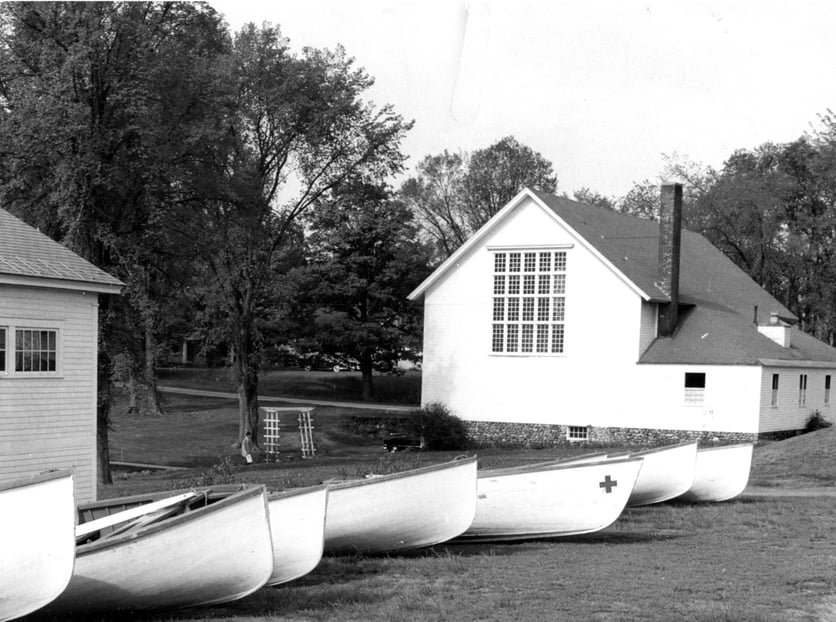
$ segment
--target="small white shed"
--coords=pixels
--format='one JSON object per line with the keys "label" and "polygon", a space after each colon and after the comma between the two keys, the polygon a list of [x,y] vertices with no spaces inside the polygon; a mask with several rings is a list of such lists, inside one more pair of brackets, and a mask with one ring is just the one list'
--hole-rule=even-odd
{"label": "small white shed", "polygon": [[52,469],[72,468],[75,474],[76,497],[79,502],[96,499],[97,491],[97,459],[96,434],[98,323],[99,295],[119,294],[123,283],[0,208],[0,483]]}

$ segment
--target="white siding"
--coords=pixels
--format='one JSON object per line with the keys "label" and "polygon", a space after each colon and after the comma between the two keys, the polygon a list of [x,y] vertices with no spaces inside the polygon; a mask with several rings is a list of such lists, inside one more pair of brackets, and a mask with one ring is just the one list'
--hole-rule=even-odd
{"label": "white siding", "polygon": [[640,327],[639,350],[638,356],[641,357],[650,346],[657,336],[658,326],[658,305],[656,304],[641,300],[641,322]]}
{"label": "white siding", "polygon": [[[784,430],[802,429],[813,412],[817,410],[830,421],[834,421],[833,399],[836,386],[836,369],[816,369],[792,367],[763,367],[760,400],[761,415],[760,432],[770,432]],[[799,405],[799,377],[802,373],[807,375],[806,405]],[[825,375],[831,375],[831,405],[824,405]],[[772,374],[779,374],[779,385],[776,405],[772,407]]]}
{"label": "white siding", "polygon": [[[440,401],[465,420],[479,421],[539,423],[605,427],[632,427],[753,433],[758,431],[761,373],[759,366],[719,366],[637,365],[638,358],[656,335],[656,305],[644,302],[630,285],[534,202],[526,200],[425,292],[425,323],[422,403]],[[565,355],[559,356],[491,354],[492,255],[488,247],[517,247],[570,244],[567,254],[566,319]],[[684,375],[687,371],[707,373],[705,401],[701,407],[684,405]]]}
{"label": "white siding", "polygon": [[[0,290],[0,326],[12,324],[58,329],[58,374],[53,377],[20,377],[12,374],[0,375],[0,481],[7,481],[54,468],[72,468],[75,474],[76,496],[79,501],[96,499],[96,373],[98,296],[94,293],[35,288],[4,286]],[[10,334],[11,348],[14,342]]]}

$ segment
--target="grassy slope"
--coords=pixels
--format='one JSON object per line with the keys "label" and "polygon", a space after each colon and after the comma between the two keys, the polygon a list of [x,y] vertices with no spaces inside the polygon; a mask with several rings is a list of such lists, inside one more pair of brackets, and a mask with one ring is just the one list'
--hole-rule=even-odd
{"label": "grassy slope", "polygon": [[781,441],[765,443],[756,447],[754,454],[751,480],[751,484],[772,486],[779,485],[836,486],[836,426],[798,436]]}
{"label": "grassy slope", "polygon": [[[225,606],[170,613],[118,617],[137,620],[220,620],[234,622],[362,620],[366,621],[517,620],[673,620],[763,622],[836,619],[836,497],[795,497],[743,497],[722,504],[662,504],[627,510],[615,524],[600,532],[582,537],[512,544],[444,546],[385,558],[326,557],[312,573],[290,584],[260,591],[250,597]],[[400,469],[449,458],[452,454],[429,453],[392,455],[384,452],[377,440],[345,430],[339,423],[346,413],[337,409],[316,409],[314,419],[321,458],[302,461],[292,421],[284,442],[288,443],[279,463],[244,467],[229,443],[236,433],[234,401],[168,396],[171,414],[163,418],[127,418],[117,410],[112,445],[128,459],[183,463],[194,467],[185,472],[124,474],[103,496],[228,480],[262,482],[277,488],[301,485],[332,477]],[[836,429],[832,428],[782,441],[761,444],[755,449],[751,482],[780,489],[830,485],[836,476]],[[479,453],[481,463],[487,466],[542,459],[561,452],[557,450],[522,451],[494,450]]]}

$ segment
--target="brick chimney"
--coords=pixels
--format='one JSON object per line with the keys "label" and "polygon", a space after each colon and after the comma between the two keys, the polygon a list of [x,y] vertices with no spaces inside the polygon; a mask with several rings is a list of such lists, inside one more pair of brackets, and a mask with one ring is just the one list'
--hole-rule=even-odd
{"label": "brick chimney", "polygon": [[675,330],[678,319],[681,240],[682,200],[682,184],[662,184],[659,218],[660,230],[658,253],[658,264],[657,287],[670,297],[670,303],[665,304],[660,307],[659,327],[659,335],[665,337],[671,336]]}

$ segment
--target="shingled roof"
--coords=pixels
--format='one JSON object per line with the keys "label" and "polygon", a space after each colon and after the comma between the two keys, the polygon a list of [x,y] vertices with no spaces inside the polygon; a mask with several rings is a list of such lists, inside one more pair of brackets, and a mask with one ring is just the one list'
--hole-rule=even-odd
{"label": "shingled roof", "polygon": [[[662,364],[766,364],[797,364],[803,361],[836,362],[836,349],[793,328],[790,348],[784,348],[759,332],[754,322],[755,306],[762,324],[774,313],[786,323],[793,324],[798,318],[700,234],[683,230],[680,271],[680,297],[681,315],[673,336],[656,338],[640,359],[639,363]],[[463,254],[529,195],[550,211],[591,246],[649,302],[668,303],[671,297],[657,286],[659,223],[541,192],[525,189],[460,249]],[[421,295],[445,272],[455,266],[459,259],[459,250],[409,296],[414,299]]]}
{"label": "shingled roof", "polygon": [[5,210],[0,209],[0,283],[24,283],[37,286],[64,287],[71,289],[84,289],[106,293],[118,293],[123,285],[121,281],[95,266],[72,251],[31,227]]}

